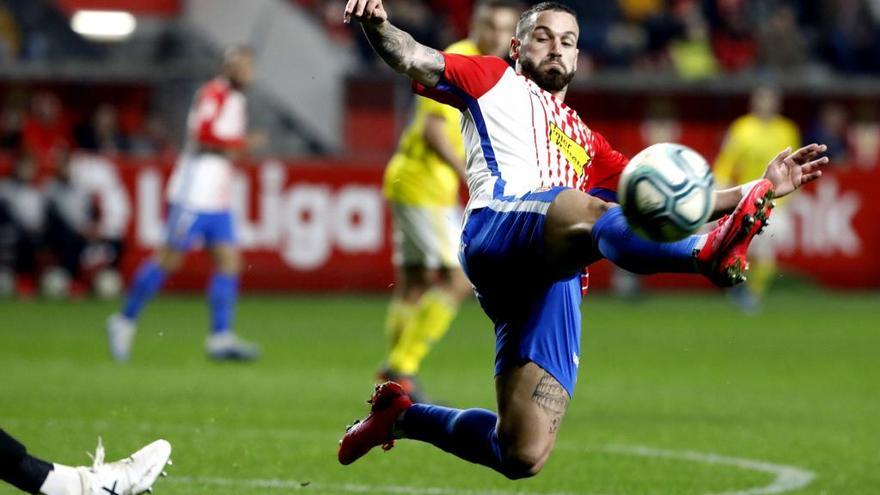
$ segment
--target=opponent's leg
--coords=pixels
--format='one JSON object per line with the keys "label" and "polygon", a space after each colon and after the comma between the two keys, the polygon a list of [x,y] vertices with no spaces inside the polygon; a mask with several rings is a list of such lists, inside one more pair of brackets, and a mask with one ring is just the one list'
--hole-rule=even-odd
{"label": "opponent's leg", "polygon": [[411,314],[396,336],[385,370],[379,375],[381,379],[398,381],[416,402],[423,402],[427,399],[421,393],[415,377],[423,360],[432,347],[449,329],[463,297],[461,287],[466,280],[460,269],[457,256],[460,239],[461,212],[456,208],[428,207],[417,207],[391,203],[395,232],[395,263],[404,267],[398,271],[403,276],[398,279],[399,292],[405,302],[412,304]]}
{"label": "opponent's leg", "polygon": [[[393,317],[395,328],[387,328],[391,344],[389,355],[386,364],[388,370],[395,373],[405,373],[407,369],[418,368],[411,364],[408,349],[410,338],[405,337],[406,333],[417,313],[421,299],[430,288],[434,272],[422,265],[408,265],[397,268],[397,282],[391,304],[398,313]],[[390,325],[392,318],[391,311],[393,307],[389,307],[388,321]]]}
{"label": "opponent's leg", "polygon": [[[436,271],[436,280],[423,286],[428,289],[423,292],[416,302],[413,313],[400,335],[397,343],[393,348],[388,361],[389,371],[403,375],[414,375],[418,373],[421,364],[430,349],[448,330],[457,313],[464,291],[460,288],[466,281],[462,271],[457,269],[441,269]],[[427,282],[427,270],[425,278]]]}
{"label": "opponent's leg", "polygon": [[397,344],[401,334],[411,318],[418,300],[424,292],[426,285],[426,276],[419,277],[425,280],[422,289],[417,292],[410,288],[414,285],[411,283],[412,275],[406,272],[415,269],[422,271],[422,267],[404,267],[396,266],[395,271],[395,278],[396,282],[392,291],[392,295],[386,312],[385,331],[389,344],[389,349],[393,350]]}

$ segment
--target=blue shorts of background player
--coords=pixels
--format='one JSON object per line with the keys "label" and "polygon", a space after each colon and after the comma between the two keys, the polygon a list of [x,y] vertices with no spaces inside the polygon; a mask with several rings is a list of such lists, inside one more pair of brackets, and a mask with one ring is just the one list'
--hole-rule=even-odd
{"label": "blue shorts of background player", "polygon": [[165,237],[167,246],[180,251],[189,251],[194,247],[195,243],[201,241],[204,245],[211,246],[222,244],[231,245],[237,245],[235,233],[233,214],[230,210],[225,210],[213,212],[202,212],[177,205],[170,205]]}

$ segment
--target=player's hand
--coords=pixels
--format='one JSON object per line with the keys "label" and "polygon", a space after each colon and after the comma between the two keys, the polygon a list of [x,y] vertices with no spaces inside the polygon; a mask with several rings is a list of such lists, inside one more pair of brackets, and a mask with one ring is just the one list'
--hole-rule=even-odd
{"label": "player's hand", "polygon": [[829,162],[828,157],[819,156],[827,150],[827,145],[813,143],[792,152],[790,147],[779,153],[768,165],[764,177],[772,182],[774,187],[774,197],[778,198],[789,194],[806,184],[820,178],[823,172],[819,168]]}
{"label": "player's hand", "polygon": [[368,24],[379,25],[386,21],[388,17],[381,0],[348,0],[344,12],[344,23],[347,24],[353,19],[364,24]]}

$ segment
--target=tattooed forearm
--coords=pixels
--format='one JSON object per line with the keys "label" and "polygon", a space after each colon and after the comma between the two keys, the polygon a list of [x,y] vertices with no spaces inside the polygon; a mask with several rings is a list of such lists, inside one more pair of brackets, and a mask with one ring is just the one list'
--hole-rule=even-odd
{"label": "tattooed forearm", "polygon": [[415,42],[411,35],[397,28],[387,21],[377,26],[365,25],[363,27],[366,35],[377,54],[390,66],[396,70],[402,72],[406,71],[406,56],[413,51],[413,46]]}
{"label": "tattooed forearm", "polygon": [[566,411],[569,400],[566,390],[560,385],[558,381],[546,372],[539,382],[532,396],[532,400],[544,409],[548,414],[550,421],[550,433],[555,433],[559,427]]}
{"label": "tattooed forearm", "polygon": [[364,31],[374,50],[390,67],[399,72],[404,73],[413,79],[431,88],[437,84],[445,68],[445,60],[439,51],[416,42],[411,35],[394,26],[389,22],[384,22],[378,25],[363,25]]}

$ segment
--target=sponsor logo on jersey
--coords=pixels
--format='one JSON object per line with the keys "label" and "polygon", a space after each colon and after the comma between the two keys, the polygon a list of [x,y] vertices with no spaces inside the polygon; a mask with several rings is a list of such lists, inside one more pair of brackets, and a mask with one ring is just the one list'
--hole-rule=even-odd
{"label": "sponsor logo on jersey", "polygon": [[550,123],[550,139],[561,152],[565,155],[568,161],[575,170],[578,176],[582,175],[584,168],[591,158],[586,150],[574,140],[563,132],[555,123]]}

